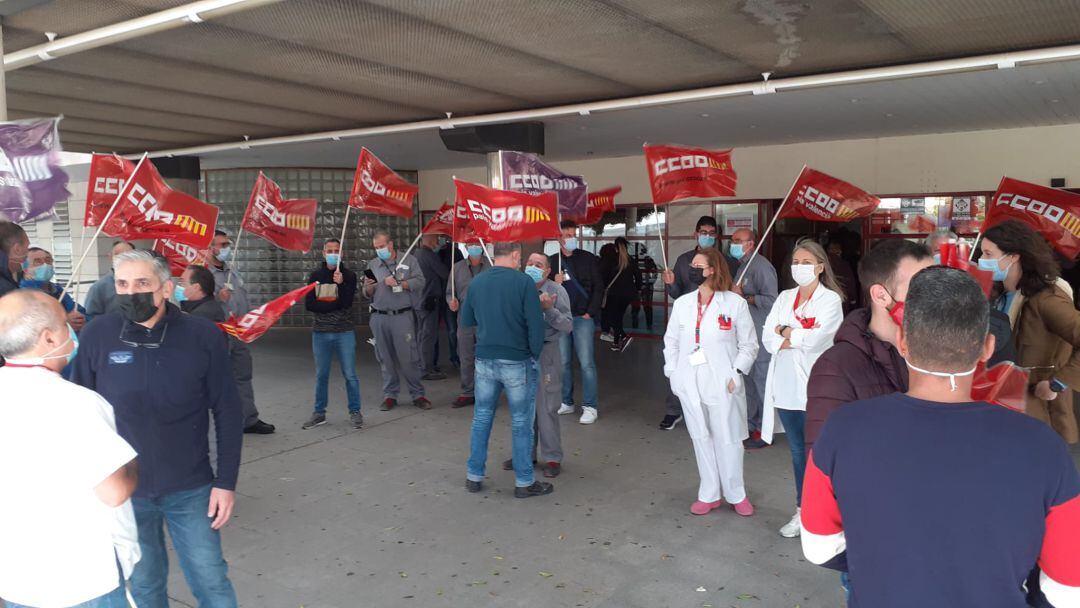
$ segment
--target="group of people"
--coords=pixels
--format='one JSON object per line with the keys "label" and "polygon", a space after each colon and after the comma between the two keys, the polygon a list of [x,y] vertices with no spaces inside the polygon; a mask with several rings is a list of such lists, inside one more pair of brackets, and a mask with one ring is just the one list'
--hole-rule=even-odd
{"label": "group of people", "polygon": [[[839,570],[851,606],[1080,604],[1080,479],[1065,444],[1078,441],[1070,387],[1080,386],[1080,313],[1046,242],[1025,224],[1005,221],[982,234],[980,267],[992,274],[997,289],[989,299],[967,272],[941,267],[936,248],[956,235],[936,233],[925,244],[891,238],[871,248],[857,263],[864,307],[844,312],[856,300],[850,280],[838,278],[831,255],[815,239],[800,240],[790,255],[791,289],[779,291],[776,268],[759,254],[754,230],[736,230],[725,253],[713,217],[696,224],[696,245],[660,276],[674,301],[664,337],[664,370],[671,387],[661,428],[671,430],[685,420],[701,479],[690,512],[703,517],[726,503],[740,516],[754,515],[743,472],[744,450],[767,447],[782,429],[792,461],[794,514],[778,533],[800,538],[808,561]],[[114,243],[111,271],[91,288],[84,309],[54,283],[50,253],[32,246],[19,226],[0,221],[0,352],[6,407],[0,407],[0,475],[34,498],[0,505],[0,534],[9,548],[0,558],[0,593],[10,605],[123,606],[126,580],[138,606],[167,607],[165,529],[169,532],[186,579],[201,606],[236,606],[218,533],[232,515],[243,433],[273,433],[255,408],[251,353],[213,324],[249,309],[243,281],[230,265],[231,240],[219,231],[202,261],[173,279],[165,259],[122,242]],[[340,241],[327,239],[304,306],[313,313],[314,407],[304,429],[327,423],[329,369],[336,354],[343,373],[351,425],[363,427],[353,310],[357,293],[370,303],[373,342],[382,377],[382,411],[397,407],[403,377],[414,407],[430,409],[423,382],[443,380],[436,343],[441,322],[451,331],[451,359],[460,369],[461,392],[450,406],[474,407],[465,485],[469,493],[483,490],[494,413],[503,392],[510,412],[512,450],[502,467],[513,471],[518,499],[547,495],[560,473],[563,459],[559,416],[575,412],[573,358],[578,360],[582,389],[580,424],[593,424],[599,413],[594,343],[598,324],[618,352],[631,343],[621,322],[642,279],[624,238],[596,256],[578,247],[576,225],[563,223],[557,253],[524,255],[521,243],[469,244],[460,260],[437,236],[423,236],[414,253],[400,253],[387,231],[376,230],[363,280],[342,262]],[[971,399],[974,372],[1001,361],[1012,361],[1029,373],[1026,415]],[[30,400],[43,404],[49,416],[78,421],[70,434],[40,424],[41,412],[11,406]],[[59,519],[70,524],[54,544],[35,537],[36,523]],[[42,578],[60,559],[71,584],[57,586]],[[211,467],[208,410],[214,421],[216,466]],[[77,463],[55,456],[76,451]]]}
{"label": "group of people", "polygon": [[[1080,315],[1048,244],[1029,226],[1013,220],[996,225],[982,234],[979,268],[991,273],[998,290],[989,297],[967,271],[941,267],[938,246],[957,239],[950,233],[933,234],[926,244],[891,238],[871,248],[857,264],[867,306],[843,315],[850,298],[820,243],[804,238],[791,253],[792,288],[776,294],[774,269],[746,265],[743,244],[755,241],[751,230],[734,233],[727,261],[715,246],[715,222],[706,216],[698,224],[698,248],[685,254],[664,278],[675,299],[664,340],[664,369],[679,409],[670,408],[662,426],[669,429],[685,418],[701,478],[691,513],[703,516],[727,502],[739,516],[753,515],[743,476],[744,449],[770,443],[781,427],[787,436],[793,468],[795,513],[779,534],[800,538],[808,561],[839,570],[851,606],[1080,605],[1080,478],[1066,444],[1078,442],[1071,387],[1080,386]],[[975,372],[1007,360],[1029,373],[1025,414],[972,399]],[[765,301],[763,320],[754,317],[754,306]],[[756,378],[753,367],[764,360],[764,378]]]}

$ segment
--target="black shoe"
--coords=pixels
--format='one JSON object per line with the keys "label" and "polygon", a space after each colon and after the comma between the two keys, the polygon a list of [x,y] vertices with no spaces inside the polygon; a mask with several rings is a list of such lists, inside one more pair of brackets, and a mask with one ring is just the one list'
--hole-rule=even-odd
{"label": "black shoe", "polygon": [[482,491],[482,482],[469,480],[467,478],[465,486],[468,491],[472,493],[476,493]]}
{"label": "black shoe", "polygon": [[437,371],[430,371],[422,376],[422,380],[430,381],[434,381],[443,380],[447,378],[447,374]]}
{"label": "black shoe", "polygon": [[475,404],[475,398],[470,395],[459,395],[452,403],[451,407],[455,409]]}
{"label": "black shoe", "polygon": [[683,415],[666,415],[660,423],[659,428],[663,430],[673,430],[683,419]]}
{"label": "black shoe", "polygon": [[751,436],[743,441],[744,449],[752,450],[757,449],[768,447],[769,444],[767,443],[758,436]]}
{"label": "black shoe", "polygon": [[535,481],[531,486],[525,487],[516,487],[514,491],[515,498],[526,498],[546,495],[552,493],[554,489],[553,484],[544,482]]}
{"label": "black shoe", "polygon": [[[503,461],[502,466],[503,470],[508,471],[513,470],[513,459],[511,458]],[[535,459],[532,462],[534,466],[538,463]]]}
{"label": "black shoe", "polygon": [[273,434],[277,430],[275,426],[265,422],[260,419],[244,429],[244,433],[249,434]]}

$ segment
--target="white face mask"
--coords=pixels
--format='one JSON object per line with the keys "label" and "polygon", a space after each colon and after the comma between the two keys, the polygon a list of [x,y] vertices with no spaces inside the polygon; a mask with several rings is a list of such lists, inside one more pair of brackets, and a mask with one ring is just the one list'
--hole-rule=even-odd
{"label": "white face mask", "polygon": [[977,367],[971,369],[965,372],[960,372],[954,373],[930,371],[919,368],[909,362],[907,362],[908,367],[918,372],[938,377],[945,377],[949,378],[951,391],[955,392],[957,387],[956,384],[956,377],[973,375],[977,368]]}
{"label": "white face mask", "polygon": [[806,286],[812,283],[818,278],[818,274],[816,270],[816,265],[800,264],[793,264],[791,267],[791,274],[794,281],[800,286]]}

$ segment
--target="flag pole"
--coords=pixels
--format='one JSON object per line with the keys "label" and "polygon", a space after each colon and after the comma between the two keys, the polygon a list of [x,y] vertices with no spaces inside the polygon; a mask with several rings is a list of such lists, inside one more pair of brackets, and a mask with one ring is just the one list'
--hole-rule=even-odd
{"label": "flag pole", "polygon": [[[89,252],[90,247],[100,235],[105,225],[110,218],[117,205],[121,201],[121,196],[126,188],[123,187],[106,214],[102,219],[89,245],[84,245],[84,250],[78,262],[72,270],[72,274],[64,288],[63,288],[59,297],[62,298],[63,294],[69,290],[76,274],[81,268]],[[131,174],[134,175],[146,160],[149,154],[144,153],[142,157]]]}
{"label": "flag pole", "polygon": [[757,239],[758,241],[752,254],[742,266],[735,284],[737,286],[741,285],[750,264],[759,252],[765,241],[766,237],[770,234],[780,215],[786,205],[799,178],[808,166],[804,165],[803,168],[796,177],[784,198],[780,206],[777,210],[765,232]]}
{"label": "flag pole", "polygon": [[395,270],[399,269],[402,265],[403,260],[408,256],[415,247],[423,235],[423,231],[421,230],[411,244],[399,261],[395,268]]}
{"label": "flag pole", "polygon": [[[76,311],[81,292],[81,267],[77,273],[73,273],[75,278],[75,291],[74,295],[75,309]],[[84,222],[80,229],[80,246],[85,246],[85,222]]]}
{"label": "flag pole", "polygon": [[347,204],[347,208],[339,241],[339,256],[338,263],[335,269],[335,273],[339,271],[343,257],[345,234],[350,213],[352,206]]}
{"label": "flag pole", "polygon": [[[654,214],[657,220],[658,230],[658,235],[660,242],[662,255],[665,271],[669,270],[668,261],[666,253],[666,249],[662,233],[663,231],[659,224],[659,210],[657,205],[654,201]],[[666,226],[666,217],[665,219],[665,228]]]}
{"label": "flag pole", "polygon": [[488,251],[485,243],[481,237],[477,237],[481,245],[484,250],[485,255],[492,266],[494,266],[494,262],[492,256]]}
{"label": "flag pole", "polygon": [[981,237],[981,225],[980,228],[976,233],[975,239],[971,247],[971,251],[969,257],[969,262],[974,260],[975,254],[978,247],[979,241]]}

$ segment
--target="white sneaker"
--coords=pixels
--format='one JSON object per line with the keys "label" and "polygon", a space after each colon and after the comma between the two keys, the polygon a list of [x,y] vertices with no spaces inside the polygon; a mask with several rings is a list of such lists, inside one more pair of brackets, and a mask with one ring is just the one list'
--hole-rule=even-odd
{"label": "white sneaker", "polygon": [[607,332],[603,332],[600,336],[600,340],[603,341],[610,342],[614,342],[614,338],[612,334]]}
{"label": "white sneaker", "polygon": [[560,407],[557,412],[558,415],[566,415],[573,414],[575,411],[574,406],[565,403],[561,403]]}
{"label": "white sneaker", "polygon": [[796,512],[788,523],[781,527],[779,531],[780,535],[786,538],[795,538],[800,536],[801,532],[801,519],[800,521],[801,508],[797,508]]}
{"label": "white sneaker", "polygon": [[579,424],[593,424],[596,420],[598,416],[596,408],[587,406],[582,406],[582,414],[579,420]]}

